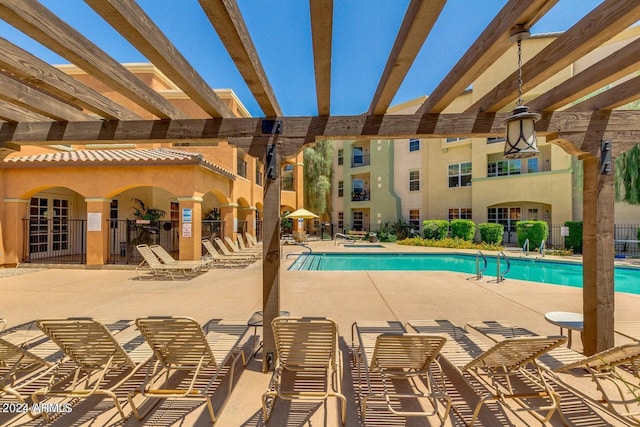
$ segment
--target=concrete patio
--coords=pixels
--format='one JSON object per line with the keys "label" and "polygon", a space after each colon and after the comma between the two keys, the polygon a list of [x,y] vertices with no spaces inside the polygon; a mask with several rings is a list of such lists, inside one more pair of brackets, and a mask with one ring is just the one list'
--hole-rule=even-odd
{"label": "concrete patio", "polygon": [[[461,326],[470,321],[495,319],[508,320],[544,335],[559,334],[558,328],[544,321],[544,313],[551,311],[582,312],[582,291],[578,288],[541,284],[509,279],[500,284],[467,280],[468,275],[448,272],[390,272],[367,271],[345,272],[303,272],[285,270],[295,258],[284,258],[281,279],[281,308],[290,311],[292,316],[327,316],[337,321],[340,327],[344,374],[343,391],[347,399],[347,426],[361,425],[348,349],[351,344],[351,324],[357,320],[397,320],[404,323],[413,319],[448,319]],[[0,317],[7,319],[8,327],[41,318],[88,316],[99,320],[128,319],[152,315],[191,316],[203,324],[214,318],[247,320],[254,312],[262,309],[262,263],[258,262],[242,269],[215,269],[190,280],[182,281],[137,280],[134,270],[50,269],[0,278]],[[211,425],[204,405],[161,404],[143,423],[131,417],[123,425],[109,401],[97,399],[74,407],[74,411],[48,425],[59,426],[120,425],[199,426]],[[214,405],[219,416],[216,426],[265,426],[261,410],[261,395],[267,388],[271,376],[261,373],[261,353],[244,370],[236,371],[234,391],[224,407],[220,406],[224,390],[214,395]],[[331,398],[327,404],[293,404],[278,400],[269,426],[340,426],[336,400]],[[640,295],[617,294],[616,299],[616,320],[639,320]],[[624,425],[603,412],[583,403],[571,416],[589,421],[589,425]],[[497,418],[486,410],[482,425],[510,424],[517,425],[540,425],[526,413],[514,414],[508,411]],[[391,417],[383,413],[368,421],[366,425],[440,425],[437,419]],[[0,414],[0,424],[11,426],[47,426],[43,421]],[[310,242],[314,251],[345,250],[331,242]],[[384,243],[385,248],[375,251],[430,251]],[[452,412],[444,425],[463,425],[461,419]],[[245,339],[245,353],[250,354],[253,344],[251,329]],[[284,246],[284,254],[301,251],[298,246]],[[574,335],[573,349],[581,350],[581,341]],[[552,425],[562,425],[561,418],[554,416]],[[565,400],[580,406],[581,399]],[[590,388],[586,393],[598,397]],[[617,335],[617,344],[625,341]]]}

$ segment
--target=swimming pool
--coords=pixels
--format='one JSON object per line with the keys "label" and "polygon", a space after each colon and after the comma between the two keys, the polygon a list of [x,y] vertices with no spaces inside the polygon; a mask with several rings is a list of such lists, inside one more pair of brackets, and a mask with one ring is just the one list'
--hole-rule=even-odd
{"label": "swimming pool", "polygon": [[[289,270],[313,270],[336,271],[375,270],[416,271],[452,271],[475,275],[476,269],[476,256],[471,254],[454,254],[444,253],[422,254],[400,253],[371,254],[355,253],[315,253],[302,255],[292,264]],[[506,278],[518,279],[538,282],[576,287],[582,287],[582,264],[570,262],[544,260],[528,258],[508,258],[512,266]],[[615,291],[640,294],[640,268],[628,267],[615,267]],[[488,277],[496,277],[496,257],[487,255],[487,268],[484,274]],[[506,263],[502,259],[501,270],[505,271]]]}

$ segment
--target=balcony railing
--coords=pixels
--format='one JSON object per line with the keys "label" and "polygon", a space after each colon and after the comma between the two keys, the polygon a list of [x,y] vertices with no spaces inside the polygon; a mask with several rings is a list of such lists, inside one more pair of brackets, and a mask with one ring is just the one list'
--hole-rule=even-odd
{"label": "balcony railing", "polygon": [[356,155],[351,158],[351,167],[358,167],[370,165],[370,155]]}
{"label": "balcony railing", "polygon": [[281,180],[281,190],[286,191],[295,191],[294,178],[292,177],[282,177]]}
{"label": "balcony railing", "polygon": [[369,201],[370,199],[370,192],[366,190],[362,191],[353,192],[352,195],[351,200],[354,201]]}

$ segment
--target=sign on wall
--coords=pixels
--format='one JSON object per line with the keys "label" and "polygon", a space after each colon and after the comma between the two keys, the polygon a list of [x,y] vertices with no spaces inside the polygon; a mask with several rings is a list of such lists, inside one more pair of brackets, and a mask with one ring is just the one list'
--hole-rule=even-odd
{"label": "sign on wall", "polygon": [[182,222],[185,223],[191,223],[192,221],[192,208],[183,208],[182,211]]}

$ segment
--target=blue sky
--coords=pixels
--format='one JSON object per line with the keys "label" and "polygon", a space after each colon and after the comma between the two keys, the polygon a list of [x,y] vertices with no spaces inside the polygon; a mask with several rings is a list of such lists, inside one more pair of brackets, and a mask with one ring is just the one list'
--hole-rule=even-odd
{"label": "blue sky", "polygon": [[[334,115],[360,114],[368,109],[404,15],[409,0],[334,0],[331,110]],[[239,6],[282,110],[288,116],[317,115],[308,0],[238,0]],[[213,88],[232,88],[253,116],[262,116],[261,111],[196,0],[138,0],[139,4]],[[449,0],[395,98],[393,104],[404,102],[430,93],[438,84],[505,4],[507,0]],[[130,45],[81,0],[42,0],[43,4],[120,62],[146,62],[145,58]],[[564,31],[599,4],[602,0],[561,0],[532,30],[533,34]],[[69,63],[2,21],[0,25],[0,35],[53,64]]]}

